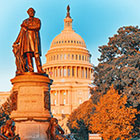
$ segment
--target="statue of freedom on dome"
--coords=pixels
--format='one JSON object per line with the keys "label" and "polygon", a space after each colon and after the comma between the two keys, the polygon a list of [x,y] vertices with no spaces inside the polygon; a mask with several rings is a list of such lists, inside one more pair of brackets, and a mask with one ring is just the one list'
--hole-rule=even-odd
{"label": "statue of freedom on dome", "polygon": [[21,25],[21,29],[19,34],[16,40],[13,44],[13,52],[16,58],[16,63],[17,69],[16,73],[17,75],[22,73],[25,72],[34,72],[33,63],[32,57],[33,58],[34,56],[38,73],[44,73],[44,71],[43,71],[40,58],[41,54],[41,50],[40,37],[39,32],[41,25],[41,23],[39,19],[34,17],[35,13],[35,11],[33,8],[29,8],[27,12],[29,16],[29,18],[25,19]]}

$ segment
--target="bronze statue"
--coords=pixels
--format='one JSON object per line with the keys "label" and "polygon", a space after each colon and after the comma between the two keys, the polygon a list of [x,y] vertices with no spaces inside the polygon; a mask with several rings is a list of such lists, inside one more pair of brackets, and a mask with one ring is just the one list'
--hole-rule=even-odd
{"label": "bronze statue", "polygon": [[12,120],[7,120],[5,125],[2,125],[2,127],[0,129],[1,134],[0,132],[0,138],[4,140],[20,140],[20,139],[18,135],[15,135],[15,129],[16,129],[14,125]]}
{"label": "bronze statue", "polygon": [[46,131],[49,140],[69,140],[64,136],[64,132],[63,129],[59,126],[58,121],[56,118],[51,118],[49,127],[48,128],[47,133]]}
{"label": "bronze statue", "polygon": [[15,55],[16,59],[16,63],[17,69],[16,73],[19,74],[23,72],[28,72],[26,71],[33,72],[34,72],[33,63],[32,57],[33,58],[34,56],[38,73],[44,73],[43,69],[42,71],[41,59],[40,61],[41,52],[40,37],[39,32],[41,25],[41,23],[39,19],[34,17],[35,13],[35,11],[33,8],[29,8],[27,12],[29,16],[29,18],[25,19],[21,25],[21,29],[19,34],[16,40],[13,44],[13,51]]}

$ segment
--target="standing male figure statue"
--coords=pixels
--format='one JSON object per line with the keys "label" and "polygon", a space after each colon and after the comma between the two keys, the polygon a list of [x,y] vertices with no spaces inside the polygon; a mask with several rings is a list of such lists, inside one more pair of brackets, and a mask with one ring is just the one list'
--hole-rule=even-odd
{"label": "standing male figure statue", "polygon": [[15,55],[16,58],[17,72],[15,73],[19,74],[23,72],[28,72],[26,71],[33,72],[34,72],[33,63],[32,57],[33,58],[34,56],[38,73],[44,73],[44,70],[43,72],[40,58],[41,54],[41,50],[40,37],[39,32],[41,25],[41,23],[39,19],[34,17],[35,13],[35,10],[33,8],[29,8],[27,12],[29,16],[29,18],[25,19],[21,25],[21,29],[19,34],[16,40],[13,45],[13,51]]}

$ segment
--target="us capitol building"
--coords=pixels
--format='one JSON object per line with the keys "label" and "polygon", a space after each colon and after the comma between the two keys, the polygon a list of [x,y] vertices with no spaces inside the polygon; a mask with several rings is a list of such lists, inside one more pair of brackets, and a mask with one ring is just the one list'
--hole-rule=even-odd
{"label": "us capitol building", "polygon": [[93,66],[90,62],[91,55],[87,49],[86,46],[85,42],[81,36],[76,33],[75,32],[72,27],[72,19],[70,16],[69,9],[70,11],[69,5],[67,8],[67,15],[65,19],[64,20],[64,28],[61,33],[54,38],[52,42],[49,50],[46,55],[46,62],[43,66],[44,69],[51,79],[53,79],[53,83],[51,87],[51,109],[53,116],[57,118],[62,121],[59,122],[63,128],[66,123],[67,116],[82,103],[86,100],[88,100],[90,95],[91,81],[93,71],[92,66]]}
{"label": "us capitol building", "polygon": [[[90,89],[92,86],[91,81],[92,83],[93,66],[90,62],[91,55],[87,49],[86,46],[85,42],[81,36],[76,33],[75,32],[72,27],[72,19],[70,16],[70,9],[68,5],[67,10],[67,15],[65,19],[64,20],[64,28],[61,33],[54,38],[52,42],[49,50],[46,55],[46,62],[43,66],[44,71],[48,74],[51,79],[53,79],[53,83],[51,86],[51,92],[50,90],[51,98],[51,109],[53,116],[57,118],[59,121],[59,123],[65,131],[66,133],[70,133],[67,131],[69,131],[66,125],[67,119],[73,110],[77,108],[80,104],[89,99],[90,93]],[[6,97],[8,97],[10,92],[6,92],[4,93],[0,93],[0,99],[4,99],[0,103],[2,104]]]}

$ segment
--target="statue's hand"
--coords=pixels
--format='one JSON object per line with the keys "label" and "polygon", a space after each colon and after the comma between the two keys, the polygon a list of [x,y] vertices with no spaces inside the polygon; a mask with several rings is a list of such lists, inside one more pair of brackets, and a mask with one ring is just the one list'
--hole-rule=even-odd
{"label": "statue's hand", "polygon": [[20,43],[17,41],[15,41],[12,46],[15,47]]}
{"label": "statue's hand", "polygon": [[16,40],[13,44],[14,45],[16,45],[20,42],[17,41]]}

